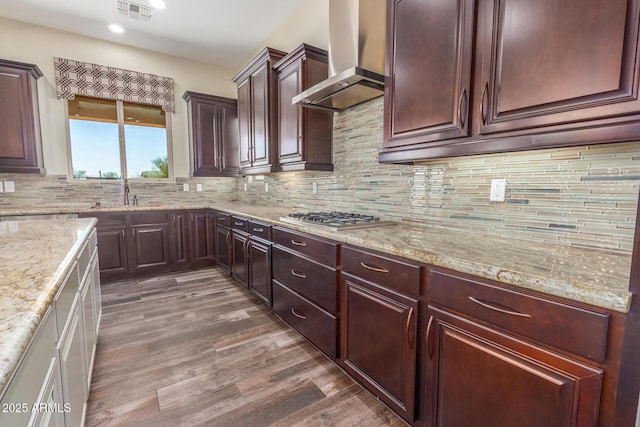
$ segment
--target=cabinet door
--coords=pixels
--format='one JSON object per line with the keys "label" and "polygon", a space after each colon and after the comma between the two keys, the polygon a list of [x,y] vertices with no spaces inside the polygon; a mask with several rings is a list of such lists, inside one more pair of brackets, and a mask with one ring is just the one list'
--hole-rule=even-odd
{"label": "cabinet door", "polygon": [[479,25],[478,63],[481,70],[478,77],[476,91],[479,101],[479,134],[528,129],[532,132],[541,127],[556,125],[555,131],[584,126],[586,121],[637,112],[640,108],[637,95],[638,63],[637,59],[639,10],[637,1],[619,0],[541,0],[534,2],[523,0],[481,0],[481,18]]}
{"label": "cabinet door", "polygon": [[269,79],[270,75],[268,62],[263,65],[251,75],[251,100],[252,138],[253,142],[252,153],[252,166],[260,166],[269,164],[271,160],[269,154],[270,130],[270,112]]}
{"label": "cabinet door", "polygon": [[79,426],[83,424],[84,410],[88,394],[87,385],[87,378],[84,353],[84,340],[80,305],[76,303],[71,313],[71,319],[65,332],[64,332],[59,344],[63,394],[65,403],[69,405],[70,411],[65,413],[66,426]]}
{"label": "cabinet door", "polygon": [[198,100],[192,100],[192,115],[193,113],[192,135],[194,155],[194,176],[207,176],[211,170],[221,171],[221,162],[219,150],[216,145],[217,141],[217,137],[216,133],[217,129],[217,107],[215,104]]}
{"label": "cabinet door", "polygon": [[171,241],[170,245],[171,251],[171,264],[174,269],[188,268],[189,262],[189,245],[190,241],[189,236],[189,216],[187,212],[176,212],[170,214],[170,231]]}
{"label": "cabinet door", "polygon": [[279,122],[279,163],[293,162],[302,160],[302,136],[300,132],[300,125],[302,118],[302,112],[300,107],[291,103],[291,99],[300,92],[301,80],[301,63],[296,63],[286,69],[281,71],[278,75],[278,82],[279,104],[278,112]]}
{"label": "cabinet door", "polygon": [[99,329],[101,318],[102,311],[101,294],[100,280],[99,267],[99,261],[97,256],[95,256],[91,264],[91,269],[90,274],[92,275],[92,279],[91,283],[93,287],[94,307],[94,324],[96,328],[95,334],[97,339],[99,333]]}
{"label": "cabinet door", "polygon": [[216,243],[215,247],[217,264],[225,271],[230,272],[230,254],[231,236],[231,232],[229,228],[217,224],[215,233],[216,237]]}
{"label": "cabinet door", "polygon": [[238,118],[238,109],[236,104],[232,105],[222,104],[218,106],[218,134],[219,140],[217,145],[221,151],[220,156],[221,161],[220,168],[224,175],[238,176],[239,152],[238,133],[239,129]]}
{"label": "cabinet door", "polygon": [[168,224],[152,224],[148,225],[132,225],[132,257],[133,271],[136,272],[167,267],[170,265],[169,244],[169,233]]}
{"label": "cabinet door", "polygon": [[504,427],[540,427],[596,426],[602,371],[562,357],[436,308],[428,307],[429,320],[426,335],[426,373],[427,383],[424,425],[454,427],[481,426]]}
{"label": "cabinet door", "polygon": [[0,60],[0,111],[2,111],[0,119],[0,172],[19,172],[40,173],[40,132],[35,79],[41,75],[36,66]]}
{"label": "cabinet door", "polygon": [[345,370],[358,379],[370,390],[405,419],[411,423],[414,418],[417,324],[417,301],[376,285],[359,280],[347,274],[343,274],[341,280],[343,303],[341,333],[341,360]]}
{"label": "cabinet door", "polygon": [[271,247],[270,243],[251,239],[248,248],[249,270],[249,279],[250,283],[249,287],[252,292],[268,306],[271,307],[272,303],[271,278]]}
{"label": "cabinet door", "polygon": [[231,272],[233,277],[243,286],[248,288],[247,263],[247,247],[250,242],[249,236],[245,233],[234,230],[232,231],[231,246],[232,253],[231,266]]}
{"label": "cabinet door", "polygon": [[252,163],[252,148],[253,144],[252,135],[251,104],[251,80],[249,77],[238,84],[238,112],[239,134],[239,157],[240,167],[250,167]]}
{"label": "cabinet door", "polygon": [[84,342],[84,360],[87,371],[87,375],[85,379],[87,382],[86,386],[88,391],[90,389],[91,373],[93,368],[94,354],[97,342],[94,307],[95,299],[93,294],[94,290],[93,282],[93,276],[91,273],[85,276],[85,282],[81,285],[80,294],[80,301],[82,313],[82,322]]}
{"label": "cabinet door", "polygon": [[98,252],[100,268],[103,277],[108,277],[112,275],[125,274],[128,270],[128,254],[126,232],[126,227],[101,227],[97,229],[97,235],[99,251]]}
{"label": "cabinet door", "polygon": [[213,256],[213,246],[210,237],[211,219],[208,212],[190,212],[190,239],[191,243],[190,248],[190,264],[191,268],[195,268],[208,266],[212,264]]}
{"label": "cabinet door", "polygon": [[467,136],[469,128],[468,123],[472,65],[472,52],[474,20],[474,0],[447,1],[431,0],[388,0],[388,37],[387,74],[389,81],[385,94],[385,136],[384,147],[390,147]]}

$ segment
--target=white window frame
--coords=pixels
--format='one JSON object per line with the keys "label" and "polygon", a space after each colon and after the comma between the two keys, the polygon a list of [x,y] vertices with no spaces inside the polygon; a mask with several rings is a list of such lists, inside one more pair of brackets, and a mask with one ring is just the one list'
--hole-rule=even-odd
{"label": "white window frame", "polygon": [[[139,177],[131,178],[127,178],[126,161],[126,143],[124,135],[124,101],[120,100],[113,100],[116,102],[118,126],[120,157],[120,164],[121,178],[113,181],[122,181],[125,179],[135,182],[162,183],[171,183],[175,182],[173,163],[172,127],[171,123],[171,113],[167,111],[165,115],[166,140],[167,146],[168,178],[145,178]],[[64,100],[64,110],[66,121],[65,125],[67,145],[67,179],[69,182],[90,181],[94,182],[103,180],[90,178],[86,179],[75,179],[73,176],[73,168],[71,144],[68,100]],[[138,103],[131,104],[146,105]]]}

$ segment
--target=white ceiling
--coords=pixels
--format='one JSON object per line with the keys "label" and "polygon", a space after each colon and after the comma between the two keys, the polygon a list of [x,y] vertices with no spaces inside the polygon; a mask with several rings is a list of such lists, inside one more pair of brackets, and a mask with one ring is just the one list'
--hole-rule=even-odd
{"label": "white ceiling", "polygon": [[[305,0],[165,0],[167,8],[154,11],[151,22],[141,22],[116,14],[116,0],[0,0],[0,16],[159,52],[232,68],[238,68],[260,48],[268,37],[302,5]],[[107,27],[116,22],[126,30],[123,34],[112,33]],[[148,0],[130,0],[140,5],[149,6]]]}

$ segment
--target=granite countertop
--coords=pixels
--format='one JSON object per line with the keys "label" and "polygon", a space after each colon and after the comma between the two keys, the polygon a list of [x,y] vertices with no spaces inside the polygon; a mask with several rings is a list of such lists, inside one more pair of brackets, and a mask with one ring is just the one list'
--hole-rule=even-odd
{"label": "granite countertop", "polygon": [[96,223],[94,217],[83,219],[65,219],[8,221],[0,222],[0,395],[7,384],[21,357],[32,339],[41,320],[50,306],[58,290],[82,247]]}
{"label": "granite countertop", "polygon": [[[621,312],[628,312],[631,301],[629,287],[631,256],[618,253],[530,242],[524,240],[504,238],[451,230],[406,222],[401,222],[394,226],[332,231],[313,226],[294,225],[281,221],[280,217],[299,210],[289,206],[264,206],[235,202],[206,204],[147,206],[114,206],[82,209],[72,208],[62,209],[52,213],[132,211],[211,208],[328,238],[349,244],[379,251],[529,289]],[[51,213],[50,209],[46,212],[28,211],[0,212],[0,215],[15,215]]]}

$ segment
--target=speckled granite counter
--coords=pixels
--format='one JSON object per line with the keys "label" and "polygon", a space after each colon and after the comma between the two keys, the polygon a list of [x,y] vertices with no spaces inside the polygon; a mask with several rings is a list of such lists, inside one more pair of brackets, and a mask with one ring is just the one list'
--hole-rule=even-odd
{"label": "speckled granite counter", "polygon": [[92,217],[84,219],[65,219],[10,221],[0,222],[0,395],[6,385],[28,345],[46,311],[51,304],[59,287],[62,283],[84,243],[88,238],[96,222]]}
{"label": "speckled granite counter", "polygon": [[[329,238],[350,244],[376,250],[473,275],[570,299],[621,312],[628,312],[631,300],[629,286],[631,257],[609,252],[533,243],[515,239],[497,238],[485,235],[428,227],[421,224],[401,223],[395,226],[348,230],[336,232],[312,226],[297,226],[280,221],[280,217],[294,210],[286,206],[268,207],[230,202],[207,205],[173,206],[175,205],[129,207],[123,210],[182,209],[212,208]],[[82,212],[97,212],[122,211],[123,207],[116,207],[82,210]],[[35,214],[40,212],[0,212],[0,215]],[[80,211],[65,209],[55,213],[76,212]]]}

